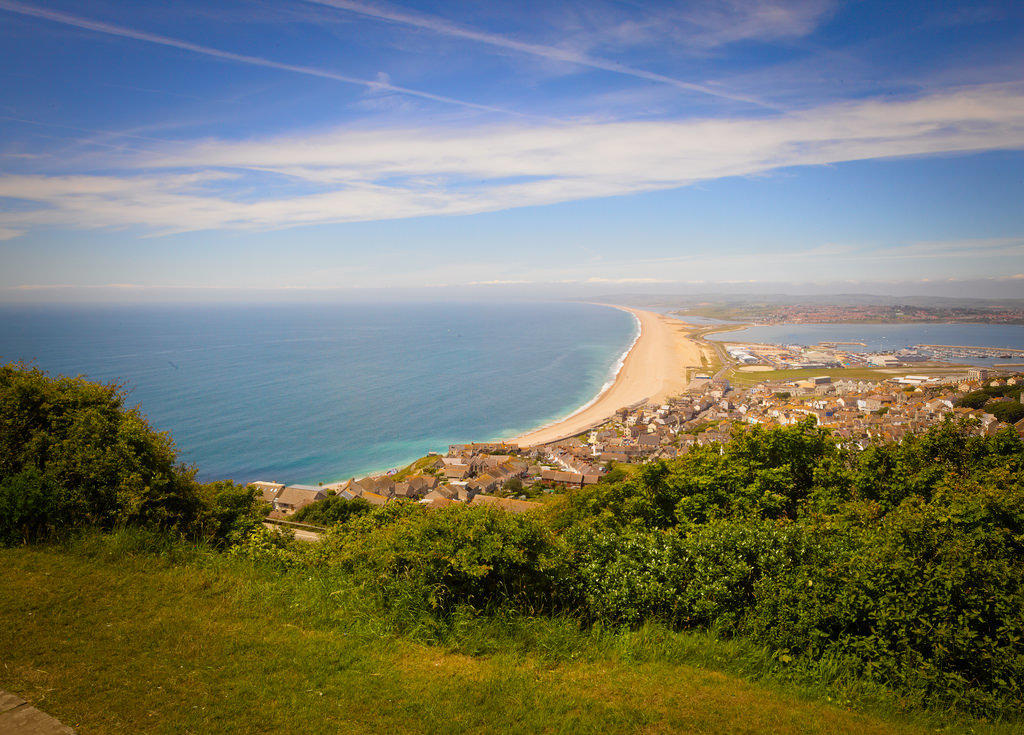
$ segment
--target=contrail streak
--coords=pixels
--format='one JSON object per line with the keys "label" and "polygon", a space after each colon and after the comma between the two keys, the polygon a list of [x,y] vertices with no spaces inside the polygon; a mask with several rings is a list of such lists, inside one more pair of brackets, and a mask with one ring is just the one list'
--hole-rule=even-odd
{"label": "contrail streak", "polygon": [[428,100],[480,110],[526,117],[532,116],[502,108],[435,94],[379,81],[353,77],[314,67],[283,63],[260,57],[236,53],[173,38],[37,7],[12,0],[0,0],[0,9],[83,29],[179,49],[223,60],[333,80],[377,90],[384,90]]}
{"label": "contrail streak", "polygon": [[765,107],[772,106],[757,99],[647,71],[565,49],[520,41],[500,35],[458,26],[437,18],[383,9],[350,0],[307,0],[311,2],[390,22],[428,30],[443,35],[469,40],[496,47],[553,60],[567,62],[650,81],[667,84],[680,89]]}

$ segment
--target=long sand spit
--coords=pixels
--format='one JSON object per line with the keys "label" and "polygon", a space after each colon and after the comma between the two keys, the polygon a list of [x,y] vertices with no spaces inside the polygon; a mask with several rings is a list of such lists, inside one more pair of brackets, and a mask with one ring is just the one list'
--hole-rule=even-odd
{"label": "long sand spit", "polygon": [[628,353],[613,383],[592,402],[580,410],[561,420],[508,440],[524,447],[545,444],[576,435],[612,417],[618,409],[649,400],[657,402],[683,391],[687,386],[687,368],[701,367],[701,346],[688,337],[689,326],[678,320],[649,311],[608,304],[633,314],[640,322],[640,335]]}

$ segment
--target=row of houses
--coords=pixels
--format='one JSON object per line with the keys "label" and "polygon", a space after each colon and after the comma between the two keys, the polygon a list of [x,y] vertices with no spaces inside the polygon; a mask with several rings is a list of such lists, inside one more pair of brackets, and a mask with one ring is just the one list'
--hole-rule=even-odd
{"label": "row of houses", "polygon": [[[531,464],[518,455],[519,447],[505,443],[452,445],[447,456],[431,455],[416,463],[417,473],[401,476],[391,473],[380,474],[317,487],[260,481],[252,483],[262,494],[263,500],[272,505],[271,517],[286,518],[306,506],[331,495],[350,500],[358,498],[378,506],[394,501],[418,502],[433,507],[443,507],[451,503],[472,503],[494,505],[515,512],[525,512],[539,505],[517,498],[510,498],[495,494],[512,480],[521,480],[530,474]],[[542,469],[534,467],[535,475],[540,476]]]}

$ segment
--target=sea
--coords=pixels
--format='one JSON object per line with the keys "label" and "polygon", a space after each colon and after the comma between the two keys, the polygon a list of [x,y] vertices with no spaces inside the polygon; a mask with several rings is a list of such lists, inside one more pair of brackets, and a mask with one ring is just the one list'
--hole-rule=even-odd
{"label": "sea", "polygon": [[453,443],[508,438],[566,416],[595,397],[611,382],[639,330],[636,319],[622,310],[584,303],[429,303],[347,304],[176,305],[0,307],[0,362],[30,362],[53,375],[81,375],[93,380],[122,383],[129,405],[137,405],[156,429],[170,431],[183,462],[197,466],[200,479],[266,480],[290,483],[330,482],[396,467]]}
{"label": "sea", "polygon": [[[720,341],[809,346],[829,341],[864,342],[865,346],[843,345],[843,349],[851,351],[892,351],[924,344],[1024,349],[1024,325],[923,323],[875,324],[840,323],[816,324],[779,324],[754,326],[739,330],[708,335],[708,339]],[[977,365],[989,365],[1009,362],[1006,358],[972,358],[959,361]]]}

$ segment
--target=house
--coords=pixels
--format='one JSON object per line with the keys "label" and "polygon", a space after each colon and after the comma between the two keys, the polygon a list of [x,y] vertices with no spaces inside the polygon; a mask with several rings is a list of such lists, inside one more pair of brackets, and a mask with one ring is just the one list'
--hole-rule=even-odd
{"label": "house", "polygon": [[249,484],[249,487],[257,489],[260,493],[263,501],[272,504],[274,500],[285,487],[283,483],[277,483],[262,481],[257,481]]}
{"label": "house", "polygon": [[291,485],[281,489],[273,500],[274,510],[289,516],[302,508],[326,497],[326,493],[321,488],[304,485]]}
{"label": "house", "polygon": [[498,479],[488,473],[483,473],[469,482],[467,485],[477,492],[486,492],[494,489],[498,487],[500,483]]}
{"label": "house", "polygon": [[545,481],[568,486],[582,486],[585,477],[580,473],[549,469],[545,469],[542,473],[541,479]]}
{"label": "house", "polygon": [[441,508],[453,503],[452,499],[439,488],[431,491],[424,496],[420,503],[432,508]]}
{"label": "house", "polygon": [[411,496],[421,497],[437,486],[439,482],[438,478],[432,475],[420,475],[409,478],[407,482],[410,497]]}
{"label": "house", "polygon": [[883,405],[882,401],[877,397],[868,397],[857,400],[857,408],[863,411],[876,411],[881,409]]}
{"label": "house", "polygon": [[446,464],[444,468],[444,473],[445,477],[451,480],[461,480],[469,476],[471,469],[469,465],[463,464]]}
{"label": "house", "polygon": [[411,490],[410,483],[406,482],[400,482],[395,484],[394,489],[394,498],[403,498],[420,497]]}

